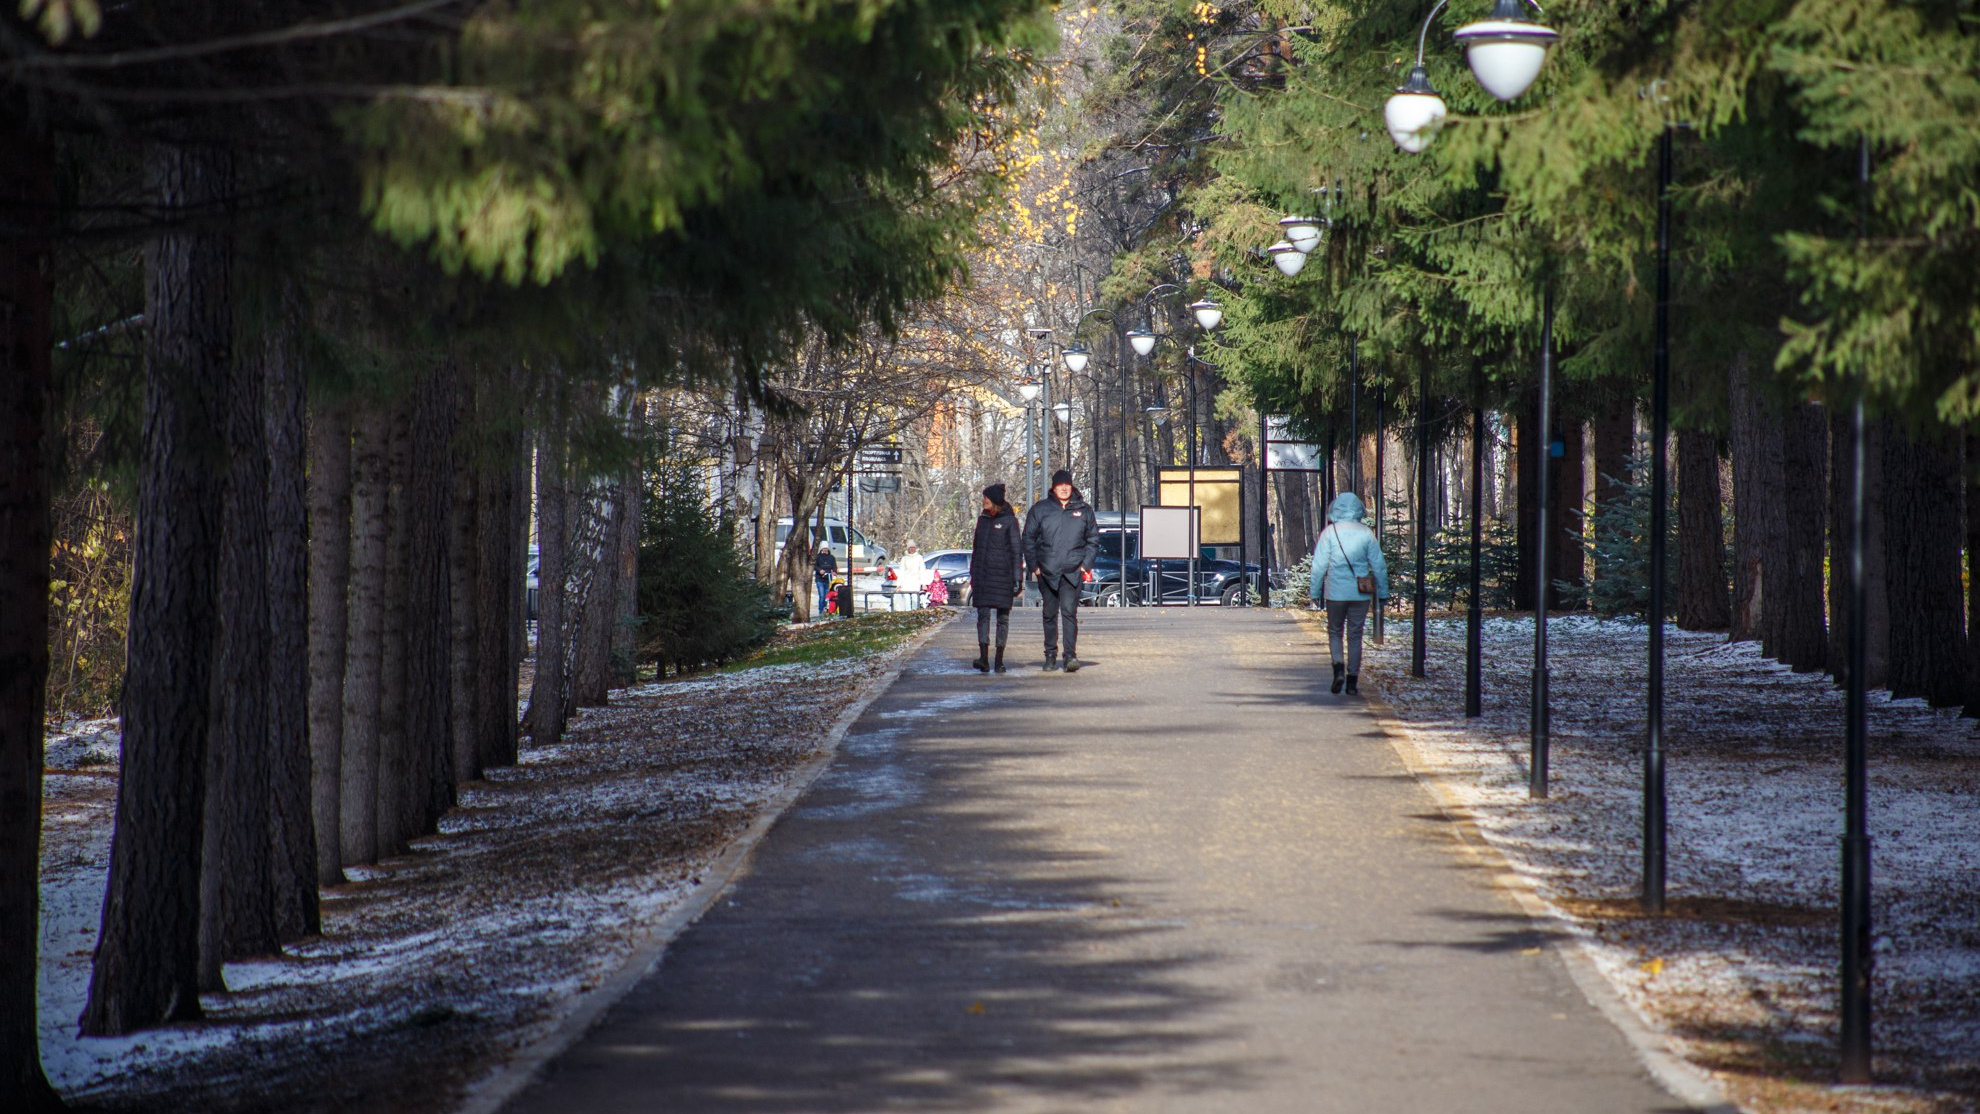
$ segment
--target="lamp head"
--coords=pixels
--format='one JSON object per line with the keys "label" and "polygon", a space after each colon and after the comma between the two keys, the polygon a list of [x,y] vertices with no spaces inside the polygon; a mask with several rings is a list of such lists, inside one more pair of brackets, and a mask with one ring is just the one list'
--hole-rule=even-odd
{"label": "lamp head", "polygon": [[1199,325],[1206,331],[1216,330],[1223,317],[1223,308],[1220,303],[1207,299],[1193,303],[1189,306]]}
{"label": "lamp head", "polygon": [[1138,355],[1146,357],[1152,353],[1158,341],[1158,336],[1147,328],[1129,330],[1126,335],[1131,347]]}
{"label": "lamp head", "polygon": [[1320,221],[1316,218],[1304,216],[1287,216],[1278,222],[1283,230],[1289,244],[1301,254],[1308,254],[1318,247],[1322,237],[1322,229]]}
{"label": "lamp head", "polygon": [[1526,18],[1522,0],[1499,0],[1490,18],[1463,26],[1455,32],[1455,38],[1466,53],[1467,62],[1479,84],[1500,101],[1511,101],[1522,95],[1535,81],[1559,32]]}
{"label": "lamp head", "polygon": [[1072,408],[1068,402],[1062,401],[1051,407],[1054,414],[1062,421],[1069,421]]}
{"label": "lamp head", "polygon": [[1078,373],[1083,372],[1088,364],[1090,357],[1089,351],[1083,345],[1075,344],[1068,347],[1063,351],[1062,358],[1065,365],[1071,372]]}
{"label": "lamp head", "polygon": [[1018,389],[1021,398],[1027,403],[1035,401],[1039,396],[1041,389],[1041,385],[1037,380],[1027,379],[1019,382]]}
{"label": "lamp head", "polygon": [[1297,275],[1306,263],[1307,255],[1299,250],[1290,242],[1282,241],[1267,249],[1267,253],[1282,274],[1291,277]]}
{"label": "lamp head", "polygon": [[1445,103],[1430,84],[1426,69],[1420,64],[1413,67],[1407,80],[1387,101],[1384,112],[1386,126],[1394,142],[1406,153],[1421,153],[1429,144],[1448,113]]}

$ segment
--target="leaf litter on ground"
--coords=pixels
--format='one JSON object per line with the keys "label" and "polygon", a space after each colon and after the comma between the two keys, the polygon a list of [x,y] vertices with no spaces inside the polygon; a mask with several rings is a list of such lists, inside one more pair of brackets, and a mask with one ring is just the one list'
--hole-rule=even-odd
{"label": "leaf litter on ground", "polygon": [[836,718],[888,670],[914,635],[952,614],[933,610],[832,621],[782,632],[757,658],[726,671],[614,690],[610,706],[581,710],[558,746],[524,747],[519,764],[465,787],[435,835],[416,840],[406,854],[346,871],[349,882],[324,892],[322,935],[289,945],[280,956],[226,966],[227,993],[202,996],[206,1019],[108,1039],[76,1037],[100,921],[116,796],[115,721],[67,725],[50,735],[44,805],[41,1012],[43,1061],[55,1085],[77,1106],[105,1110],[436,1112],[453,1108],[472,1084],[549,1032],[577,999],[617,971],[717,859],[824,749]]}

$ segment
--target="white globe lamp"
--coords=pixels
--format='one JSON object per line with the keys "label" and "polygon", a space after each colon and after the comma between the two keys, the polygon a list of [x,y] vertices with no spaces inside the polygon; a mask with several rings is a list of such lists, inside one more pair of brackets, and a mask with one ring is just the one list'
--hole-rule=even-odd
{"label": "white globe lamp", "polygon": [[1061,355],[1065,365],[1071,372],[1078,373],[1083,372],[1087,366],[1090,359],[1090,352],[1081,345],[1076,344],[1066,348]]}
{"label": "white globe lamp", "polygon": [[1306,263],[1307,255],[1288,241],[1281,241],[1267,249],[1267,253],[1280,272],[1288,277],[1296,276]]}
{"label": "white globe lamp", "polygon": [[1488,19],[1465,25],[1455,32],[1455,38],[1465,51],[1468,64],[1479,84],[1500,101],[1512,101],[1528,90],[1536,79],[1552,46],[1559,38],[1559,32],[1526,18],[1522,0],[1498,0],[1494,11]]}
{"label": "white globe lamp", "polygon": [[1407,81],[1387,101],[1384,109],[1385,123],[1391,138],[1402,151],[1413,154],[1422,152],[1429,145],[1448,113],[1447,106],[1431,85],[1425,68],[1419,63],[1412,70]]}
{"label": "white globe lamp", "polygon": [[1284,232],[1287,242],[1301,254],[1311,253],[1320,243],[1322,236],[1322,229],[1319,219],[1303,216],[1288,216],[1278,222]]}
{"label": "white globe lamp", "polygon": [[1156,334],[1146,329],[1135,329],[1128,332],[1126,336],[1134,352],[1143,357],[1149,356],[1156,346],[1158,339]]}
{"label": "white globe lamp", "polygon": [[1199,325],[1206,331],[1214,331],[1221,322],[1223,315],[1223,308],[1220,303],[1207,299],[1193,303],[1189,306]]}

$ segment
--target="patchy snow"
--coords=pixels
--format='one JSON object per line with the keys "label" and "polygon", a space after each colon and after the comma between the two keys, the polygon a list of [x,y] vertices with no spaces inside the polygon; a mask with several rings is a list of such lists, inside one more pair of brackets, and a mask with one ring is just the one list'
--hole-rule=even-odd
{"label": "patchy snow", "polygon": [[701,874],[824,747],[834,721],[902,651],[812,663],[771,666],[615,691],[612,706],[577,713],[562,745],[524,750],[520,763],[466,787],[436,833],[377,865],[347,869],[348,883],[323,895],[323,934],[288,946],[281,956],[227,965],[228,993],[202,997],[207,1019],[112,1039],[77,1038],[107,876],[119,747],[114,720],[64,725],[49,738],[44,810],[41,1011],[43,1065],[64,1095],[106,1109],[343,1111],[448,1109],[470,1083],[550,1030],[579,997],[619,969],[659,920],[701,882]]}
{"label": "patchy snow", "polygon": [[1386,646],[1368,649],[1364,683],[1390,705],[1411,747],[1472,822],[1583,941],[1592,959],[1650,1025],[1674,1037],[1684,1056],[1715,1074],[1743,1106],[1762,1111],[1878,1110],[1943,1112],[1980,1110],[1980,725],[1917,701],[1871,695],[1869,800],[1874,880],[1876,1088],[1834,1088],[1838,1007],[1840,838],[1843,827],[1842,692],[1823,674],[1796,674],[1761,656],[1757,645],[1671,629],[1666,636],[1667,916],[1641,914],[1642,778],[1648,627],[1571,615],[1550,621],[1552,731],[1550,800],[1527,798],[1532,619],[1492,617],[1484,623],[1484,716],[1463,718],[1464,622],[1445,618],[1429,623],[1429,677],[1410,678],[1408,624],[1392,623]]}

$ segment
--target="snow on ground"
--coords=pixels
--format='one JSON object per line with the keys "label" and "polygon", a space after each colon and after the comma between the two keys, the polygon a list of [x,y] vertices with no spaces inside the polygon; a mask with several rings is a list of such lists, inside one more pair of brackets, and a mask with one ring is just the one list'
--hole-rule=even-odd
{"label": "snow on ground", "polygon": [[465,1087],[548,1031],[579,996],[621,967],[660,918],[689,893],[705,870],[820,751],[837,716],[890,667],[899,650],[816,663],[764,667],[621,690],[609,707],[580,712],[560,746],[525,749],[520,764],[467,787],[437,833],[377,866],[347,869],[349,883],[325,893],[323,934],[288,947],[280,957],[227,966],[229,993],[203,997],[207,1020],[112,1039],[76,1038],[100,921],[116,792],[117,735],[115,721],[68,725],[49,740],[44,812],[41,1017],[43,1061],[55,1085],[70,1098],[110,1110],[413,1112],[451,1109]]}
{"label": "snow on ground", "polygon": [[1843,830],[1842,693],[1822,674],[1797,674],[1722,636],[1670,630],[1665,643],[1669,914],[1653,918],[1640,913],[1643,737],[1645,732],[1647,624],[1559,616],[1549,623],[1552,703],[1551,800],[1527,798],[1532,618],[1492,617],[1484,623],[1484,716],[1463,718],[1464,621],[1446,618],[1429,623],[1428,678],[1411,678],[1408,623],[1391,623],[1386,647],[1369,648],[1364,680],[1389,705],[1417,756],[1487,839],[1558,913],[1630,1004],[1695,1064],[1714,1073],[1741,1104],[1754,1111],[1972,1111],[1980,1108],[1980,726],[1949,711],[1873,692],[1869,712],[1875,951],[1874,1024],[1877,1088],[1834,1088],[1838,1008],[1840,836]]}

